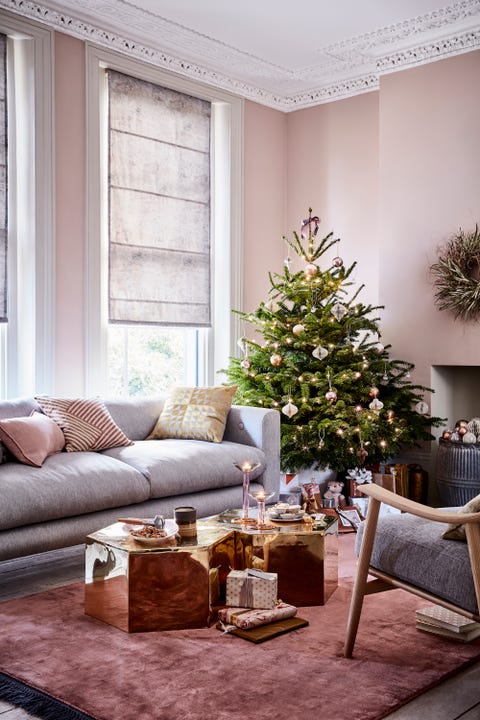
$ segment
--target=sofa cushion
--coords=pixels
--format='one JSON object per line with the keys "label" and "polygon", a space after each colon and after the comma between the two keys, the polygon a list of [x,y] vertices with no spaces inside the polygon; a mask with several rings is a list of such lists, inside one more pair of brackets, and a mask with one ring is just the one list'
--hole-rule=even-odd
{"label": "sofa cushion", "polygon": [[243,480],[242,473],[233,464],[247,461],[261,464],[251,475],[252,480],[259,477],[265,469],[265,455],[259,448],[230,442],[214,443],[202,441],[166,439],[139,441],[130,447],[112,448],[101,453],[122,461],[142,472],[150,481],[152,498],[156,498],[242,484]]}
{"label": "sofa cushion", "polygon": [[157,397],[134,397],[109,399],[105,400],[105,404],[115,422],[132,441],[144,440],[152,431],[163,408],[165,399],[159,396]]}
{"label": "sofa cushion", "polygon": [[[451,542],[441,537],[445,524],[432,521],[405,513],[400,515],[385,515],[379,519],[371,560],[372,567],[437,595],[474,613],[478,612],[467,545],[463,543]],[[363,523],[359,529],[356,546],[358,553],[363,533]]]}
{"label": "sofa cushion", "polygon": [[162,411],[153,431],[146,439],[159,439],[168,438],[200,440],[220,443],[223,439],[227,417],[238,386],[229,387],[175,387],[167,398]]}
{"label": "sofa cushion", "polygon": [[[452,523],[448,525],[446,530],[443,532],[442,537],[446,539],[464,541],[466,542],[466,536],[465,525],[460,523]],[[480,512],[480,494],[473,498],[458,510],[458,514]]]}
{"label": "sofa cushion", "polygon": [[98,453],[58,453],[47,458],[40,469],[14,463],[6,463],[0,467],[0,530],[93,512],[104,509],[119,507],[148,500],[149,494],[149,484],[146,478],[134,468],[115,459]]}
{"label": "sofa cushion", "polygon": [[56,422],[61,428],[66,440],[65,448],[67,452],[84,451],[97,451],[112,447],[132,444],[132,442],[115,423],[104,403],[98,399],[68,399],[40,396],[36,398],[44,412]]}
{"label": "sofa cushion", "polygon": [[16,459],[25,464],[40,467],[48,456],[61,451],[65,444],[65,438],[57,423],[39,412],[33,412],[32,416],[21,418],[11,418],[0,420],[0,439]]}

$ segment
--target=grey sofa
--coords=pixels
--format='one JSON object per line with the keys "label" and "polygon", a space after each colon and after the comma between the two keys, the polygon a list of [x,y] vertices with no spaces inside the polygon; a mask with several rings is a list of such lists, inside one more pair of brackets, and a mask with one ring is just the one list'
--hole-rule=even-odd
{"label": "grey sofa", "polygon": [[[280,479],[279,457],[280,437],[280,419],[277,411],[251,407],[233,406],[228,415],[224,437],[221,443],[174,439],[145,440],[153,428],[163,406],[163,398],[107,400],[106,405],[116,423],[134,443],[130,446],[113,448],[99,452],[62,452],[49,456],[40,468],[30,466],[14,461],[0,465],[0,561],[82,543],[86,535],[116,521],[121,516],[148,517],[158,513],[172,518],[175,506],[191,505],[197,508],[199,517],[215,514],[227,508],[242,507],[242,473],[233,464],[248,461],[261,464],[251,475],[251,490],[262,487],[273,493],[272,502],[278,499]],[[0,418],[27,416],[40,407],[32,397],[0,402]]]}

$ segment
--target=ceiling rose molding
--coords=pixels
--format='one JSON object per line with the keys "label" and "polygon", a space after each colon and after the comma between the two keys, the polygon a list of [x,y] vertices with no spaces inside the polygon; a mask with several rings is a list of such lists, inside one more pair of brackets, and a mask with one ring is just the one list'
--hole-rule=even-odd
{"label": "ceiling rose molding", "polygon": [[[480,0],[463,0],[436,11],[327,46],[320,47],[316,52],[318,63],[294,70],[273,64],[151,13],[138,9],[131,1],[116,2],[114,10],[112,0],[90,0],[80,3],[69,0],[52,0],[52,5],[70,10],[65,12],[32,0],[0,0],[1,7],[44,24],[56,30],[139,59],[154,65],[236,94],[258,103],[286,112],[321,104],[377,89],[382,74],[430,62],[480,48]],[[104,23],[98,13],[109,23],[110,30],[98,26]],[[125,37],[122,28],[128,27],[130,37]],[[235,67],[236,78],[230,75]]]}

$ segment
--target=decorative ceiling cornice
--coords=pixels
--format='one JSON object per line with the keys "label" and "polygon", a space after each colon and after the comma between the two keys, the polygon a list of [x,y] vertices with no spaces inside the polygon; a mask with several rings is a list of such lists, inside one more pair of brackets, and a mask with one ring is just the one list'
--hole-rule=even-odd
{"label": "decorative ceiling cornice", "polygon": [[[480,0],[463,0],[433,12],[334,44],[318,48],[315,53],[319,61],[313,65],[294,70],[271,63],[137,7],[127,0],[87,0],[81,3],[71,0],[54,0],[48,5],[28,0],[0,0],[0,7],[37,21],[59,31],[136,58],[157,66],[231,92],[256,102],[287,112],[324,103],[377,89],[381,74],[411,67],[480,48]],[[121,30],[129,27],[128,38]]]}

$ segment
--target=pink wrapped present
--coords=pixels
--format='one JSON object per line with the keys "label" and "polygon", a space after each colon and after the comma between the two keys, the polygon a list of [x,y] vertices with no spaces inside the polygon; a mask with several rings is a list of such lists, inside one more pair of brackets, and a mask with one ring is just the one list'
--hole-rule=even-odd
{"label": "pink wrapped present", "polygon": [[237,627],[241,629],[248,629],[264,625],[296,616],[297,608],[282,602],[278,602],[274,608],[268,609],[247,609],[239,607],[219,609],[218,618],[225,630],[228,631],[228,627]]}

